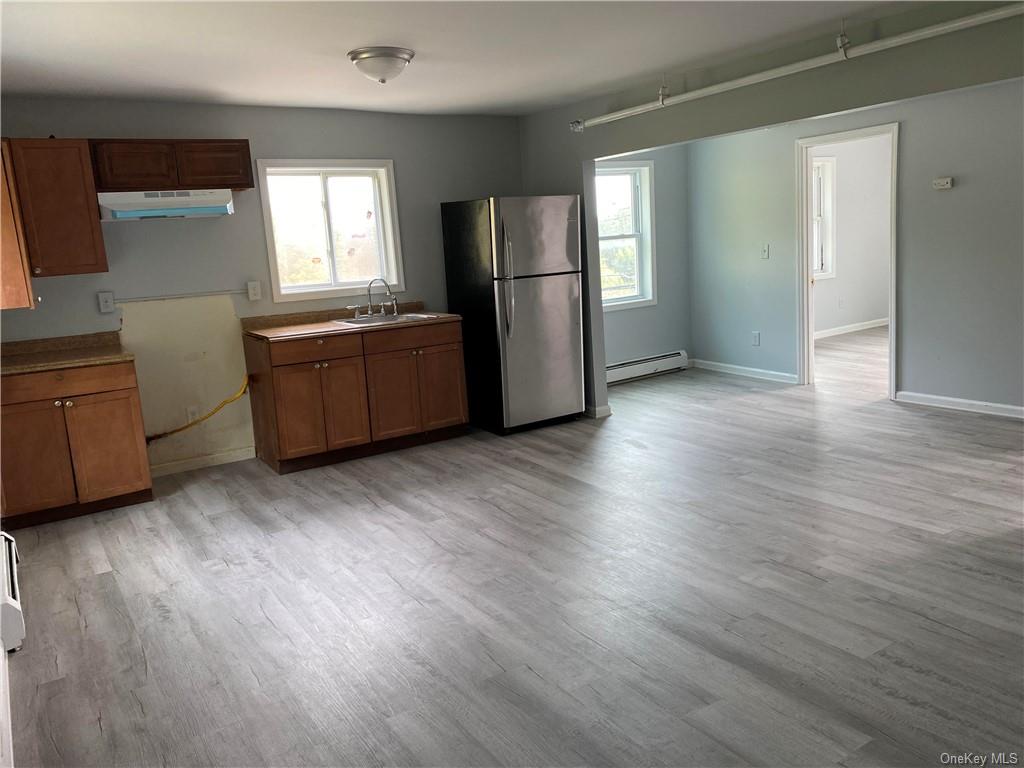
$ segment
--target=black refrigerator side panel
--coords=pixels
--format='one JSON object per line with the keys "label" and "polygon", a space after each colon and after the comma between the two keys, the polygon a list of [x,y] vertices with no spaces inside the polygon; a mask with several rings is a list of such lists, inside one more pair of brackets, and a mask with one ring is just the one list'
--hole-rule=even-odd
{"label": "black refrigerator side panel", "polygon": [[448,311],[462,316],[463,339],[470,420],[475,426],[499,432],[504,426],[501,365],[494,292],[490,206],[488,200],[442,203],[441,208],[446,277]]}

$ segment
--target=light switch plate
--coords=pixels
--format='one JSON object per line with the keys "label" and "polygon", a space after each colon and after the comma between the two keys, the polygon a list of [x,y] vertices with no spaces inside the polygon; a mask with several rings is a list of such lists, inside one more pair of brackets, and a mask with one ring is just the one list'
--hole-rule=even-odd
{"label": "light switch plate", "polygon": [[262,297],[262,289],[260,281],[249,281],[247,284],[248,298],[252,301],[260,300]]}
{"label": "light switch plate", "polygon": [[113,313],[115,310],[114,296],[113,292],[98,292],[97,296],[99,311],[101,313]]}
{"label": "light switch plate", "polygon": [[752,346],[760,346],[760,332],[752,332]]}
{"label": "light switch plate", "polygon": [[770,258],[770,244],[766,243],[761,246],[761,254],[760,259],[766,260]]}

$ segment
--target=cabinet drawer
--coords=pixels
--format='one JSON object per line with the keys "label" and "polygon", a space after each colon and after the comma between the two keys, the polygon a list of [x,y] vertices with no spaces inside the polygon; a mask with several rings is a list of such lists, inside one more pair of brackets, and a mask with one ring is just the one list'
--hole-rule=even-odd
{"label": "cabinet drawer", "polygon": [[364,336],[364,346],[366,354],[395,351],[462,342],[461,322],[448,322],[439,324],[418,326],[409,328],[367,332]]}
{"label": "cabinet drawer", "polygon": [[361,336],[357,334],[348,335],[330,336],[271,343],[270,348],[271,364],[275,366],[357,356],[363,355],[363,346]]}
{"label": "cabinet drawer", "polygon": [[9,404],[51,399],[123,389],[134,389],[137,385],[133,362],[111,364],[4,376],[0,381],[0,401],[5,405]]}

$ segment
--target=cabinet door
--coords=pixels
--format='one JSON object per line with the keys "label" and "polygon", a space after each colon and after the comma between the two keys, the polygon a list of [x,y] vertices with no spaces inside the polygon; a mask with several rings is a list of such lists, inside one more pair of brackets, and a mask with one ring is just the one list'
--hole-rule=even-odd
{"label": "cabinet door", "polygon": [[366,377],[368,388],[372,436],[375,441],[416,433],[422,431],[417,368],[417,357],[416,349],[366,355]]}
{"label": "cabinet door", "polygon": [[273,378],[280,458],[285,459],[323,452],[327,449],[321,379],[321,363],[302,363],[294,365],[273,367]]}
{"label": "cabinet door", "polygon": [[240,189],[253,187],[252,171],[248,140],[197,140],[175,142],[177,171],[179,184],[183,188],[223,188]]}
{"label": "cabinet door", "polygon": [[27,308],[34,308],[34,299],[31,288],[27,250],[21,216],[20,206],[14,186],[14,180],[9,141],[2,140],[2,165],[0,165],[0,230],[3,236],[0,245],[0,309]]}
{"label": "cabinet door", "polygon": [[45,400],[0,407],[0,463],[2,467],[3,513],[9,515],[72,504],[76,501],[76,491],[62,400]]}
{"label": "cabinet door", "polygon": [[91,141],[92,152],[95,164],[96,180],[98,192],[173,190],[178,184],[174,142],[142,141],[103,141]]}
{"label": "cabinet door", "polygon": [[139,396],[136,388],[68,398],[63,402],[79,500],[84,502],[108,498],[152,487]]}
{"label": "cabinet door", "polygon": [[11,139],[13,164],[32,274],[38,276],[107,272],[107,263],[99,218],[99,212],[88,142],[84,140],[32,139]]}
{"label": "cabinet door", "polygon": [[326,360],[321,367],[322,386],[328,449],[334,449],[363,444],[370,441],[371,435],[364,362],[362,357]]}
{"label": "cabinet door", "polygon": [[448,344],[423,348],[417,356],[420,401],[422,414],[423,430],[429,430],[466,423],[468,417],[462,344]]}

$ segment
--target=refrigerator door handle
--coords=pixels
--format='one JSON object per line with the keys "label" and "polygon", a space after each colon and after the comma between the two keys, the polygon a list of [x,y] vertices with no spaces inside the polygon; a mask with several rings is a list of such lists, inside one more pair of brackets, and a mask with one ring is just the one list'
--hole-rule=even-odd
{"label": "refrigerator door handle", "polygon": [[511,237],[502,219],[502,230],[504,250],[504,261],[505,271],[503,277],[507,279],[514,279],[514,263],[512,257],[512,244]]}
{"label": "refrigerator door handle", "polygon": [[511,339],[514,332],[515,310],[515,282],[512,278],[506,281],[508,288],[509,305],[507,312],[507,338]]}

